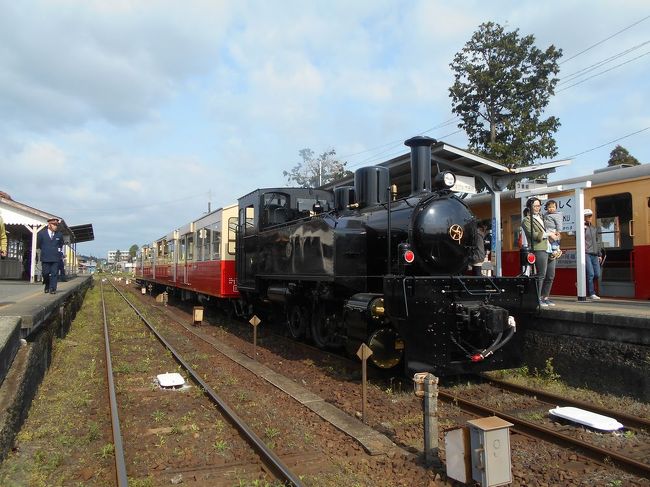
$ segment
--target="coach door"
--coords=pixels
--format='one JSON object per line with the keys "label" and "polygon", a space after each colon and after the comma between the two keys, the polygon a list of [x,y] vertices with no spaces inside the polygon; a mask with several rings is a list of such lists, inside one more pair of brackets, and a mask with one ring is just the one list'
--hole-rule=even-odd
{"label": "coach door", "polygon": [[602,269],[601,292],[603,296],[620,297],[634,297],[635,293],[634,284],[634,271],[632,263],[633,235],[631,224],[632,216],[632,197],[630,193],[623,193],[595,198],[597,222],[601,242],[606,252],[606,258]]}
{"label": "coach door", "polygon": [[238,230],[236,240],[236,255],[237,283],[239,290],[251,290],[255,288],[256,261],[257,255],[257,235],[254,205],[244,206],[239,208],[238,225]]}

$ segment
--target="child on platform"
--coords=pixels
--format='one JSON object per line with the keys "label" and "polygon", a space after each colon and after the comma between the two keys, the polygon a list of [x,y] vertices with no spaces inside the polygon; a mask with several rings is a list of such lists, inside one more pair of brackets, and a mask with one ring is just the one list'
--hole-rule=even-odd
{"label": "child on platform", "polygon": [[550,248],[549,259],[553,260],[559,258],[562,254],[560,247],[560,233],[562,230],[563,222],[563,218],[561,214],[557,212],[557,205],[556,201],[551,199],[546,202],[545,205],[546,213],[544,217],[544,223],[547,230],[550,233],[554,232],[557,239],[549,238]]}

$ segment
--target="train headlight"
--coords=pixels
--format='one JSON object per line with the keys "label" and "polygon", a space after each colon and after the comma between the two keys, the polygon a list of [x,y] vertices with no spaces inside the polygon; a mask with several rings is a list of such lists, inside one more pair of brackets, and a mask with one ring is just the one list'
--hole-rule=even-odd
{"label": "train headlight", "polygon": [[405,262],[410,264],[411,263],[414,261],[415,257],[415,255],[413,251],[411,250],[406,250],[403,255]]}
{"label": "train headlight", "polygon": [[436,189],[441,190],[449,189],[453,187],[456,182],[456,178],[454,174],[448,171],[444,171],[442,172],[438,172],[435,177],[433,181],[433,185]]}
{"label": "train headlight", "polygon": [[454,174],[450,172],[445,172],[443,175],[443,182],[446,187],[450,188],[454,186],[456,182],[456,178]]}

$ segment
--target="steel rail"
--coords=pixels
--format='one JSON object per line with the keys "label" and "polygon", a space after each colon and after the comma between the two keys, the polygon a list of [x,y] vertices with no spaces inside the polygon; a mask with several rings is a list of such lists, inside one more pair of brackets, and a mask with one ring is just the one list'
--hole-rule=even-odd
{"label": "steel rail", "polygon": [[460,405],[464,409],[478,415],[493,415],[515,424],[515,431],[560,445],[566,444],[579,448],[592,459],[602,463],[605,458],[618,462],[617,466],[624,470],[637,476],[646,477],[650,474],[650,465],[605,449],[522,419],[493,409],[443,391],[438,392],[439,397],[449,402]]}
{"label": "steel rail", "polygon": [[155,328],[115,285],[111,282],[112,286],[135,312],[164,346],[171,352],[174,357],[203,389],[206,393],[218,406],[222,411],[231,421],[240,432],[253,446],[260,456],[268,461],[280,478],[282,480],[288,482],[296,487],[303,487],[304,485],[297,475],[288,468],[282,461],[257,435],[216,393],[180,355],[173,347]]}
{"label": "steel rail", "polygon": [[118,487],[128,487],[128,479],[126,470],[123,445],[119,419],[113,374],[112,362],[109,339],[108,324],[104,296],[103,284],[100,279],[101,299],[103,317],[104,339],[107,377],[109,394],[109,398],[115,461],[116,471],[116,479]]}
{"label": "steel rail", "polygon": [[542,401],[559,406],[563,405],[574,406],[604,415],[612,417],[618,420],[627,427],[650,430],[650,420],[626,414],[626,413],[614,411],[586,402],[565,397],[548,392],[535,389],[520,385],[514,384],[497,379],[492,378],[482,373],[481,377],[496,387],[502,388],[511,391],[531,395]]}

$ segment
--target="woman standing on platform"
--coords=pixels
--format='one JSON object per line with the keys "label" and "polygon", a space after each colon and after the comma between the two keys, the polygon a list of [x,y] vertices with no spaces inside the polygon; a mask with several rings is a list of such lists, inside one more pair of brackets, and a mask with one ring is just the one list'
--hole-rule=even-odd
{"label": "woman standing on platform", "polygon": [[549,260],[550,245],[549,239],[554,240],[560,236],[554,232],[548,232],[545,227],[544,220],[541,213],[541,202],[538,198],[534,197],[528,200],[526,206],[529,210],[529,216],[525,217],[522,226],[529,244],[535,255],[536,276],[539,302],[542,307],[554,306],[549,297],[555,274],[555,270],[556,260]]}

